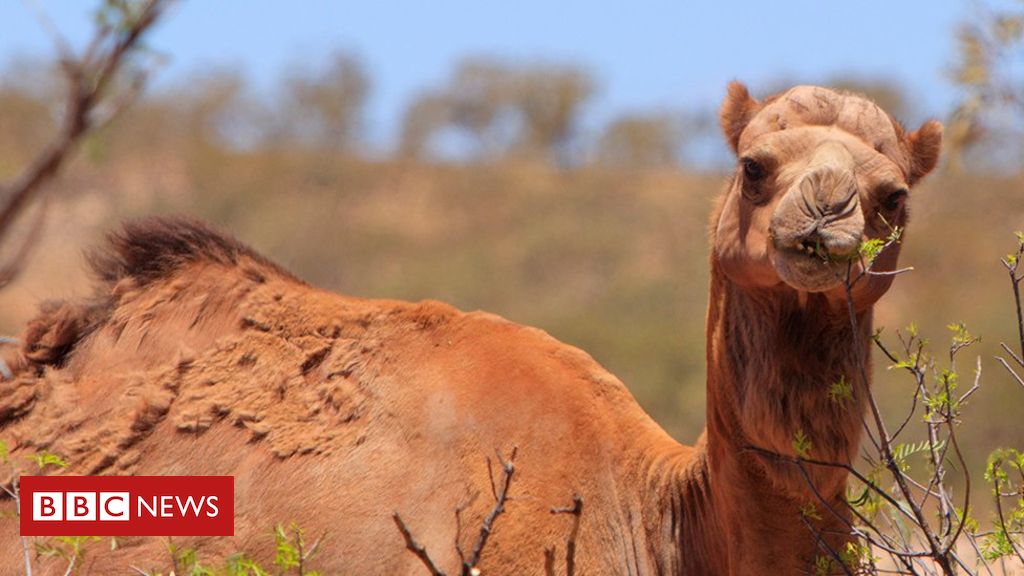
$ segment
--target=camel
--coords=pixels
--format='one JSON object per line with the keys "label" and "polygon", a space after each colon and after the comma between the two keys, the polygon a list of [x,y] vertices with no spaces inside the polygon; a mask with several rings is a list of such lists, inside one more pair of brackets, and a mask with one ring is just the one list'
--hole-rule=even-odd
{"label": "camel", "polygon": [[[847,474],[839,467],[808,467],[808,479],[788,459],[799,455],[793,437],[801,434],[815,459],[849,464],[858,449],[868,370],[872,306],[889,288],[893,275],[871,274],[847,291],[847,274],[862,267],[851,257],[865,239],[884,238],[907,222],[907,192],[937,164],[943,126],[932,120],[910,133],[866,97],[803,85],[759,102],[734,82],[720,108],[720,124],[738,164],[710,217],[710,289],[707,322],[707,418],[705,431],[693,447],[677,443],[642,410],[624,385],[584,353],[545,334],[484,312],[463,313],[444,303],[357,299],[318,290],[205,223],[187,219],[150,219],[128,224],[90,259],[99,281],[93,297],[46,303],[24,331],[22,349],[6,357],[16,376],[0,385],[0,437],[10,445],[13,460],[43,450],[63,456],[76,474],[234,475],[236,486],[235,537],[178,539],[208,560],[243,551],[268,564],[274,554],[266,536],[276,523],[296,522],[310,535],[325,534],[314,567],[326,574],[608,574],[758,575],[811,573],[816,558],[845,543],[843,523],[825,513],[816,523],[822,542],[800,520],[801,509],[819,497],[841,509]],[[164,540],[136,536],[90,556],[85,569],[97,575],[168,565]],[[13,522],[0,527],[0,566],[17,566],[22,553]],[[900,246],[893,243],[873,263],[879,272],[895,270]],[[829,385],[844,377],[853,387],[848,399],[829,399]],[[62,572],[64,565],[42,559],[36,574]]]}

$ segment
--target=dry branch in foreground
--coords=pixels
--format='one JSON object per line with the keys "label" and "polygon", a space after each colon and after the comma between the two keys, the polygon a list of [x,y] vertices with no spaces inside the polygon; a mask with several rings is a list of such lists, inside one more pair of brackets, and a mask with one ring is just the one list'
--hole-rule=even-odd
{"label": "dry branch in foreground", "polygon": [[[14,227],[20,215],[26,211],[34,199],[44,195],[46,187],[74,152],[85,135],[109,122],[135,100],[148,78],[148,71],[137,66],[128,71],[130,60],[140,52],[142,39],[160,18],[172,0],[147,0],[132,2],[106,1],[97,13],[97,27],[93,37],[80,54],[76,54],[39,9],[36,13],[44,27],[54,39],[60,57],[59,66],[67,90],[63,105],[60,127],[48,145],[10,182],[0,186],[0,247]],[[37,241],[45,216],[47,206],[45,202],[39,206],[37,216],[17,247],[11,250],[9,261],[0,264],[0,288],[9,283],[18,275]]]}
{"label": "dry branch in foreground", "polygon": [[[477,576],[481,573],[478,565],[488,539],[493,532],[496,520],[504,512],[513,475],[515,471],[514,462],[518,447],[513,447],[507,460],[503,458],[500,453],[496,453],[496,457],[502,470],[502,478],[495,483],[491,459],[487,458],[492,494],[495,500],[495,504],[482,522],[476,541],[468,559],[464,554],[458,542],[458,533],[456,537],[456,550],[461,560],[461,576]],[[423,545],[419,545],[397,511],[392,516],[405,541],[406,548],[418,557],[432,576],[446,576],[446,573],[439,569]],[[461,508],[457,508],[456,517],[461,524],[460,516]]]}

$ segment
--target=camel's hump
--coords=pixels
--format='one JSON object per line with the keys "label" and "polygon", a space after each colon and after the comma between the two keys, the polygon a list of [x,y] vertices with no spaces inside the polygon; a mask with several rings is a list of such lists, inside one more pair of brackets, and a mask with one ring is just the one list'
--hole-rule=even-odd
{"label": "camel's hump", "polygon": [[119,231],[108,233],[106,245],[92,252],[89,259],[91,268],[100,279],[112,284],[128,278],[135,280],[139,286],[174,275],[188,264],[206,262],[224,265],[236,265],[243,258],[250,259],[269,272],[298,281],[295,277],[281,267],[229,235],[215,229],[198,219],[182,216],[146,218],[127,222]]}

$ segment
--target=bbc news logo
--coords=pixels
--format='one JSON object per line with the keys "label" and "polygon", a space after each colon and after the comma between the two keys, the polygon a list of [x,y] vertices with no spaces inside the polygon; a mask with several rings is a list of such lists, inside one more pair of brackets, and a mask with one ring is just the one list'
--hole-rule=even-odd
{"label": "bbc news logo", "polygon": [[234,531],[234,484],[231,476],[23,476],[20,480],[20,535],[29,536],[232,536]]}
{"label": "bbc news logo", "polygon": [[[32,492],[32,521],[91,521],[95,520],[112,521],[128,521],[130,517],[129,504],[131,495],[127,492]],[[146,500],[139,498],[139,504],[143,505]],[[217,497],[211,497],[215,503]]]}

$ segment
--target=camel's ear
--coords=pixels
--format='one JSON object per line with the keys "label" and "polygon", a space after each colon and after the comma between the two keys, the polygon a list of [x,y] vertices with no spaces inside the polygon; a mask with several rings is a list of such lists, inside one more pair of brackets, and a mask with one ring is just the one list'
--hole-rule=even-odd
{"label": "camel's ear", "polygon": [[935,120],[929,120],[916,131],[908,135],[906,139],[906,145],[910,161],[910,172],[908,178],[908,184],[913,185],[930,172],[936,165],[940,155],[943,130],[943,125]]}
{"label": "camel's ear", "polygon": [[737,81],[733,81],[728,85],[727,94],[721,105],[719,113],[719,123],[726,140],[734,152],[738,152],[738,144],[741,133],[761,106],[755,99],[751,97],[745,85]]}

